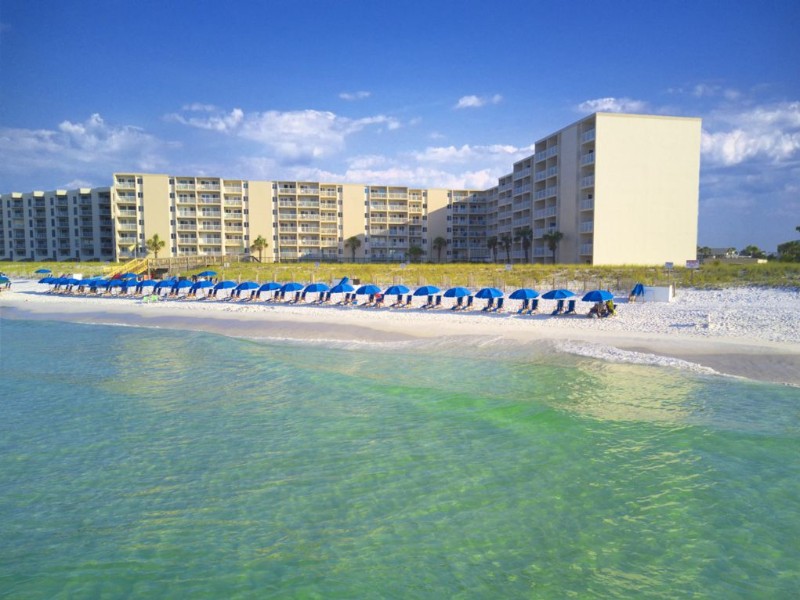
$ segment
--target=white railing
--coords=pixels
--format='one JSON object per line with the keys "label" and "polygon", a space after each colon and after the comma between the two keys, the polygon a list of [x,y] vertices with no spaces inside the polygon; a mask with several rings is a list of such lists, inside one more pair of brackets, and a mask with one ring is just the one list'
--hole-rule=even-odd
{"label": "white railing", "polygon": [[593,210],[594,208],[594,200],[592,199],[585,199],[580,202],[580,210]]}
{"label": "white railing", "polygon": [[582,244],[580,248],[580,254],[583,255],[591,255],[593,252],[593,245],[591,244]]}
{"label": "white railing", "polygon": [[583,143],[595,140],[596,130],[592,129],[585,132],[581,135],[581,142]]}
{"label": "white railing", "polygon": [[551,196],[555,196],[557,193],[557,186],[551,186],[541,190],[535,192],[534,198],[537,200],[544,199]]}
{"label": "white railing", "polygon": [[590,187],[594,185],[595,179],[594,175],[588,175],[590,176],[582,177],[580,181],[581,187]]}
{"label": "white railing", "polygon": [[583,233],[589,233],[593,232],[593,221],[585,221],[587,222],[582,222],[580,225],[580,232]]}
{"label": "white railing", "polygon": [[590,164],[594,163],[595,157],[594,151],[581,156],[581,164],[584,165]]}
{"label": "white railing", "polygon": [[526,167],[524,168],[513,172],[513,178],[516,179],[520,179],[530,175],[531,173],[531,167]]}

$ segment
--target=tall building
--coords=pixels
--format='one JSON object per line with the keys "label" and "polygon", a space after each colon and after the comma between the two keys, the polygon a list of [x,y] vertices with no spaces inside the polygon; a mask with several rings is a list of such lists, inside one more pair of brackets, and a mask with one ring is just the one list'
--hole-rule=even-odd
{"label": "tall building", "polygon": [[[421,249],[426,260],[458,262],[487,260],[608,264],[656,264],[670,261],[678,264],[696,257],[701,119],[598,112],[536,142],[534,154],[519,161],[489,190],[456,190],[304,181],[266,181],[136,173],[114,173],[112,187],[3,194],[0,212],[0,258],[14,260],[124,260],[146,255],[146,240],[156,234],[167,243],[160,257],[246,255],[258,236],[266,240],[265,260],[314,260],[405,261]],[[553,253],[547,238],[553,231],[562,234]]]}
{"label": "tall building", "polygon": [[0,258],[7,260],[114,260],[114,231],[112,218],[111,192],[109,187],[96,188],[81,188],[70,190],[36,191],[28,193],[11,193],[0,195]]}

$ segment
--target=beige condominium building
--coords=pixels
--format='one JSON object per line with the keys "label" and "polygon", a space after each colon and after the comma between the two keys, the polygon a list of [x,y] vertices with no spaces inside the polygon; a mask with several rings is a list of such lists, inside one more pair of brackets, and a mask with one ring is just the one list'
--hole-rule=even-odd
{"label": "beige condominium building", "polygon": [[3,194],[0,215],[0,258],[8,260],[125,260],[146,255],[146,240],[156,234],[167,243],[159,257],[243,255],[250,253],[253,242],[261,236],[268,244],[262,254],[265,261],[316,260],[405,261],[421,249],[423,260],[455,262],[473,261],[554,262],[547,235],[556,231],[563,234],[555,249],[555,262],[603,264],[657,264],[669,261],[678,264],[695,257],[697,242],[700,138],[700,119],[626,114],[597,113],[537,141],[534,154],[515,163],[511,171],[489,190],[455,190],[326,182],[258,181],[202,176],[116,173],[110,187]]}
{"label": "beige condominium building", "polygon": [[657,264],[670,261],[679,264],[696,257],[698,213],[701,119],[609,113],[596,113],[536,142],[534,154],[515,163],[512,172],[500,178],[497,186],[484,193],[490,218],[487,234],[501,239],[507,235],[513,240],[512,261],[524,260],[523,231],[530,227],[530,258],[535,262],[554,262],[547,236],[557,230],[563,236],[556,245],[555,262],[601,264]]}
{"label": "beige condominium building", "polygon": [[70,190],[36,191],[28,193],[10,193],[1,195],[0,222],[0,258],[7,260],[96,260],[108,261],[115,259],[115,240],[110,187],[95,188],[81,188]]}

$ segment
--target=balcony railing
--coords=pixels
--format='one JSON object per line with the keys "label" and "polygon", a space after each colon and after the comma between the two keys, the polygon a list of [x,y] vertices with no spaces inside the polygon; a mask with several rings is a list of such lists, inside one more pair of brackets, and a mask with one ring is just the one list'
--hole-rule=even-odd
{"label": "balcony railing", "polygon": [[582,178],[581,177],[580,184],[582,188],[590,187],[594,185],[595,179],[594,175],[590,175]]}
{"label": "balcony railing", "polygon": [[592,233],[593,231],[593,221],[585,221],[587,222],[582,222],[580,225],[580,232],[583,233]]}

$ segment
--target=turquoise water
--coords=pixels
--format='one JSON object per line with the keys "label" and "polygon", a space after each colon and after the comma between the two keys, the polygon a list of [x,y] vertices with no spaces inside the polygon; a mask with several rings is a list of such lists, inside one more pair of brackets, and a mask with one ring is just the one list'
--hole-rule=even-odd
{"label": "turquoise water", "polygon": [[66,323],[2,320],[0,324],[0,491],[0,598],[569,598],[790,598],[800,585],[800,391],[795,389],[648,366],[607,363],[524,346],[458,347],[447,341],[389,345],[319,345],[233,339],[210,334]]}

